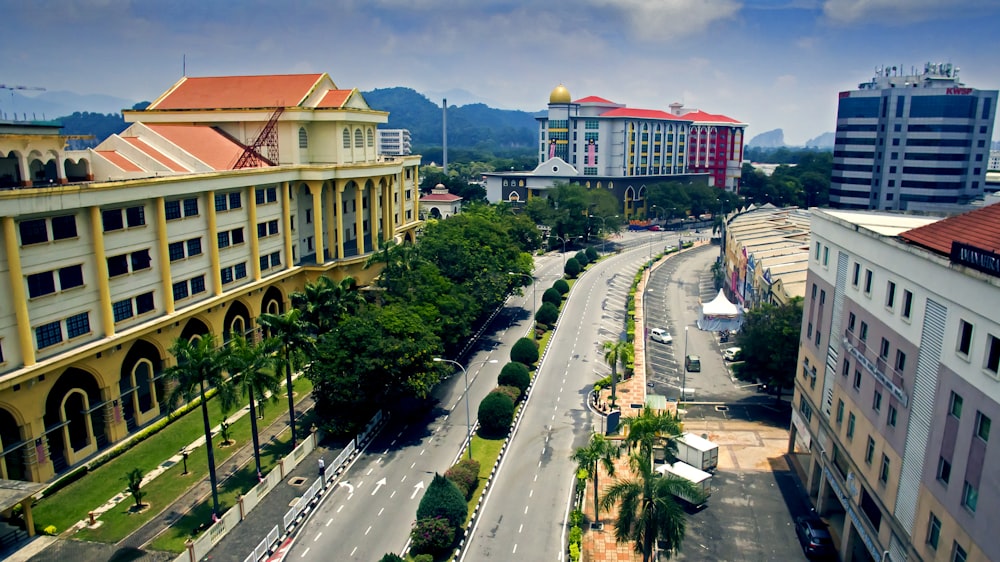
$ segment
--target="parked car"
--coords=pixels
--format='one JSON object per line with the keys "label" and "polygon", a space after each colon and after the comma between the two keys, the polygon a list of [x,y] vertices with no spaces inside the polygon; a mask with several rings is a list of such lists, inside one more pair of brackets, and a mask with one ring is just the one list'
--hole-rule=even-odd
{"label": "parked car", "polygon": [[735,361],[741,358],[741,347],[730,347],[723,350],[723,356],[725,360],[730,361]]}
{"label": "parked car", "polygon": [[664,230],[658,225],[653,225],[649,227],[650,232],[651,231],[656,231],[658,232]]}
{"label": "parked car", "polygon": [[669,344],[673,341],[672,337],[666,330],[658,328],[653,328],[650,333],[650,339],[661,343],[665,343]]}
{"label": "parked car", "polygon": [[835,559],[836,553],[832,538],[825,523],[815,515],[796,517],[795,525],[796,533],[806,556],[812,559]]}
{"label": "parked car", "polygon": [[700,357],[697,355],[690,354],[686,356],[685,363],[686,370],[690,372],[700,372],[701,370]]}

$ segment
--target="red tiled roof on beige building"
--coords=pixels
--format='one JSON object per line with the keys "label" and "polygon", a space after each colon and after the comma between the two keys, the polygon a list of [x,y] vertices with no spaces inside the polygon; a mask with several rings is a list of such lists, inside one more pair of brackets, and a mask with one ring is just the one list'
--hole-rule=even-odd
{"label": "red tiled roof on beige building", "polygon": [[903,232],[898,236],[908,242],[947,256],[951,253],[952,242],[959,242],[1000,254],[1000,204],[994,204]]}
{"label": "red tiled roof on beige building", "polygon": [[252,109],[261,108],[289,107],[300,105],[326,75],[324,74],[297,74],[290,75],[234,76],[212,77],[184,77],[163,95],[149,106],[146,110]]}

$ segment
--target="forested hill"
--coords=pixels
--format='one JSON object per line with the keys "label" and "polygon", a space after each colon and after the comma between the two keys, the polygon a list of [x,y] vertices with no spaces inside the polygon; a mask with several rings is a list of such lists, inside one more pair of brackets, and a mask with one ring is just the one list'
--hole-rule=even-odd
{"label": "forested hill", "polygon": [[[458,107],[448,106],[448,147],[474,148],[500,151],[513,148],[534,148],[538,127],[533,114],[523,111],[494,109],[483,104],[472,104]],[[361,93],[372,109],[389,112],[389,122],[383,127],[410,129],[413,147],[428,146],[440,146],[442,142],[442,111],[440,106],[414,90],[403,87],[394,87]]]}

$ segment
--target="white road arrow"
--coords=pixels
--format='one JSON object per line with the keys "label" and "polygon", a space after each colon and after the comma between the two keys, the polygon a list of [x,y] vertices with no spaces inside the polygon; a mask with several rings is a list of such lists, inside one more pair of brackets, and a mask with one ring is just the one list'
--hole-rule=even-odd
{"label": "white road arrow", "polygon": [[412,495],[411,493],[411,500],[412,498],[413,500],[420,490],[424,488],[424,484],[422,481],[417,483],[414,487],[416,487]]}
{"label": "white road arrow", "polygon": [[371,495],[374,495],[379,491],[380,487],[384,486],[387,482],[385,478],[383,476],[383,478],[377,481],[374,489]]}
{"label": "white road arrow", "polygon": [[339,486],[348,488],[347,489],[349,494],[353,494],[354,492],[354,486],[349,483],[345,482],[341,482],[340,484],[339,482]]}

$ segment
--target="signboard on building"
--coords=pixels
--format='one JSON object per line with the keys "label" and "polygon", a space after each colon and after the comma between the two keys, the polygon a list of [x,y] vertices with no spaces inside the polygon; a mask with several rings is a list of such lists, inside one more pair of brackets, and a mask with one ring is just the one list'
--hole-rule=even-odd
{"label": "signboard on building", "polygon": [[990,250],[977,247],[953,240],[951,249],[950,258],[952,262],[967,266],[992,276],[1000,277],[1000,255]]}

